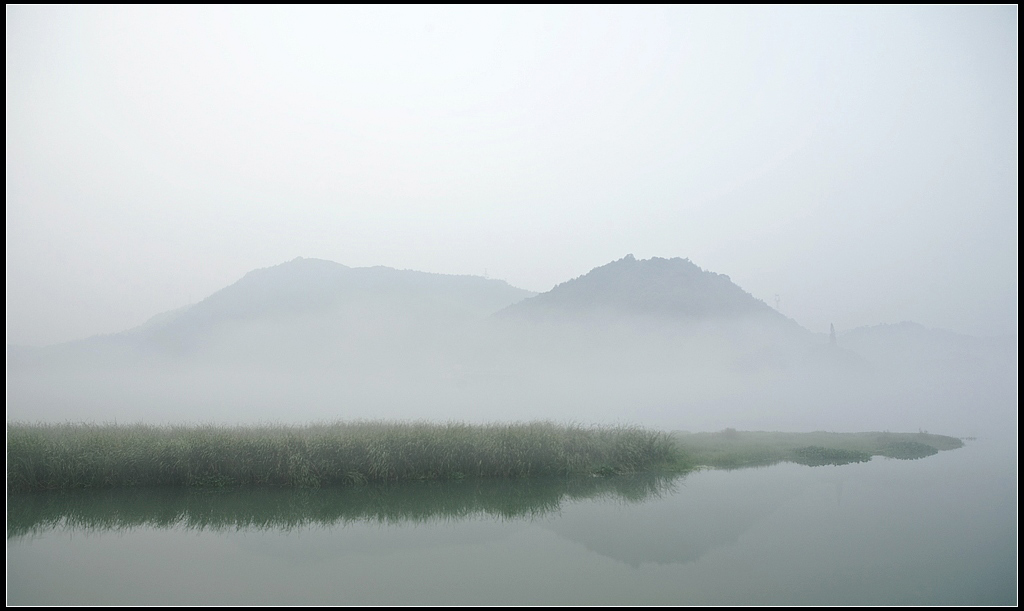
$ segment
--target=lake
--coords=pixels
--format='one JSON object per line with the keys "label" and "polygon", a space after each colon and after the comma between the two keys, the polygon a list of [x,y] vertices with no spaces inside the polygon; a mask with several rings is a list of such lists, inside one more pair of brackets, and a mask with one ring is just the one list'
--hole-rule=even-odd
{"label": "lake", "polygon": [[787,464],[731,471],[698,471],[679,478],[591,478],[569,481],[417,483],[396,486],[298,492],[276,490],[174,491],[23,495],[8,499],[7,602],[12,605],[191,604],[577,604],[940,605],[1017,603],[1017,440],[984,438],[922,460],[875,459],[868,463],[815,467]]}

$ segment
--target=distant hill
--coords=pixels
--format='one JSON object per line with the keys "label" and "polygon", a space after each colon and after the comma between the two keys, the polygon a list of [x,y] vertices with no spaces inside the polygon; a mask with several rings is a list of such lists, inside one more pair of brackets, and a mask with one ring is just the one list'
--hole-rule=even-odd
{"label": "distant hill", "polygon": [[930,329],[918,323],[905,321],[898,323],[859,327],[839,336],[839,343],[877,362],[894,363],[912,363],[965,362],[981,358],[1006,359],[1016,353],[1016,343],[1006,338],[981,338],[965,335],[942,329]]}
{"label": "distant hill", "polygon": [[933,427],[952,422],[982,426],[1005,421],[1005,410],[1016,410],[1017,342],[1004,345],[905,323],[858,329],[839,336],[837,346],[806,330],[734,284],[729,277],[703,270],[684,258],[638,260],[629,255],[537,296],[497,280],[376,267],[354,268],[324,260],[302,258],[252,272],[196,304],[160,314],[132,330],[44,348],[7,347],[8,420],[238,421],[383,418],[496,420],[550,418],[581,422],[647,421],[677,428],[767,427]]}
{"label": "distant hill", "polygon": [[430,312],[456,317],[482,317],[535,294],[512,286],[503,281],[471,276],[446,275],[383,267],[353,268],[330,261],[300,258],[286,263],[250,272],[241,279],[159,325],[163,327],[185,323],[210,322],[219,320],[274,319],[329,313],[362,304],[412,312]]}
{"label": "distant hill", "polygon": [[589,273],[558,285],[550,291],[512,305],[499,313],[500,317],[531,319],[570,318],[588,314],[698,320],[756,317],[797,326],[794,322],[734,284],[728,276],[706,271],[684,258],[636,260],[631,254],[621,259],[594,269]]}
{"label": "distant hill", "polygon": [[250,272],[237,282],[215,293],[203,301],[164,320],[133,332],[146,342],[175,350],[194,342],[210,341],[211,336],[241,327],[258,328],[263,333],[276,331],[276,337],[267,338],[269,344],[290,341],[288,334],[297,334],[296,341],[303,342],[302,335],[320,336],[320,345],[332,337],[341,342],[356,336],[371,340],[373,336],[413,335],[481,319],[534,293],[513,287],[503,281],[471,276],[445,275],[383,267],[353,268],[330,261],[300,258],[282,264]]}
{"label": "distant hill", "polygon": [[196,304],[159,314],[140,326],[127,331],[34,350],[8,350],[8,356],[24,362],[126,359],[157,354],[172,356],[191,353],[218,343],[221,353],[231,344],[255,357],[254,351],[275,349],[289,343],[309,344],[309,337],[320,337],[320,344],[340,343],[354,336],[371,337],[399,334],[415,328],[438,329],[481,319],[535,293],[510,286],[504,281],[471,276],[446,275],[383,267],[353,268],[335,262],[301,257],[276,266],[251,271],[239,280]]}

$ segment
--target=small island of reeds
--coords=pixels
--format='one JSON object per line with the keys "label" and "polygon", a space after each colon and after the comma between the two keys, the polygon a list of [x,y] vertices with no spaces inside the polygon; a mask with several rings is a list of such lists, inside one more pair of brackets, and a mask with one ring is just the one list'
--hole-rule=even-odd
{"label": "small island of reeds", "polygon": [[874,456],[905,460],[921,459],[944,451],[963,447],[963,442],[959,438],[922,432],[910,433],[876,432],[840,433],[819,431],[799,433],[755,431],[740,431],[728,428],[718,432],[704,433],[676,433],[675,438],[685,450],[688,461],[695,466],[725,469],[765,466],[781,462],[790,462],[812,466],[837,465],[869,461]]}
{"label": "small island of reeds", "polygon": [[602,476],[663,470],[680,471],[686,469],[685,456],[670,434],[633,427],[589,427],[543,422],[487,425],[379,422],[336,422],[298,426],[276,425],[240,426],[182,426],[8,423],[7,492],[144,487],[203,487],[262,486],[312,488],[380,482],[595,475]]}

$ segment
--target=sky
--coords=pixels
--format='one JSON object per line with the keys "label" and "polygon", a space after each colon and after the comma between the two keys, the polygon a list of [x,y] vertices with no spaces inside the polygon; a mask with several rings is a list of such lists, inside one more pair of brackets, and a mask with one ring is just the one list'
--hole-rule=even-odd
{"label": "sky", "polygon": [[486,275],[538,293],[625,255],[686,258],[731,280],[815,332],[908,320],[965,334],[1014,336],[1018,333],[1017,6],[849,7],[145,7],[7,6],[6,41],[7,125],[6,235],[7,344],[44,345],[124,330],[164,311],[195,303],[254,270],[302,257],[450,274]]}

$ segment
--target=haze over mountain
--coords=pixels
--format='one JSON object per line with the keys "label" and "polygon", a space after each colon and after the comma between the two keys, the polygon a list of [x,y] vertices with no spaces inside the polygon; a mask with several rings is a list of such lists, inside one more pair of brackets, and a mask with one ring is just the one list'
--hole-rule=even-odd
{"label": "haze over mountain", "polygon": [[758,316],[768,320],[789,320],[733,283],[728,276],[703,270],[687,259],[666,259],[657,257],[640,261],[631,255],[594,269],[587,274],[555,286],[552,290],[508,307],[500,314],[505,317],[541,319],[546,317],[577,318],[583,315],[596,314],[655,317],[663,319],[734,319],[746,316]]}
{"label": "haze over mountain", "polygon": [[[302,258],[253,272],[196,304],[154,317],[142,326],[121,333],[35,350],[8,350],[8,417],[15,419],[131,420],[160,421],[201,420],[235,421],[386,417],[477,420],[551,418],[601,422],[630,421],[679,428],[899,428],[909,422],[958,422],[979,383],[990,401],[1004,405],[1012,394],[1015,354],[967,338],[907,325],[858,330],[841,335],[838,345],[807,331],[722,276],[680,258],[639,260],[627,255],[537,296],[498,280],[376,267],[352,268],[328,261]],[[970,367],[950,368],[949,356],[969,343],[975,355]]]}
{"label": "haze over mountain", "polygon": [[1018,10],[1016,5],[867,7],[568,6],[442,7],[311,6],[301,12],[252,6],[213,11],[206,7],[13,5],[8,11],[7,342],[38,347],[134,327],[153,314],[213,293],[252,269],[277,264],[300,253],[361,267],[374,265],[501,277],[518,287],[541,291],[632,251],[638,258],[679,254],[730,278],[747,290],[815,332],[906,320],[974,335],[1016,335],[1018,276]]}
{"label": "haze over mountain", "polygon": [[455,276],[381,267],[353,268],[329,261],[299,258],[277,266],[252,271],[234,284],[212,295],[189,310],[188,315],[191,319],[209,321],[248,318],[283,318],[309,314],[330,313],[367,306],[376,308],[385,307],[418,314],[432,314],[452,318],[472,318],[484,316],[534,294],[511,286],[500,280],[491,280],[473,276]]}
{"label": "haze over mountain", "polygon": [[274,360],[273,355],[289,344],[306,342],[310,357],[321,356],[308,341],[320,337],[320,345],[332,339],[339,345],[330,350],[335,354],[351,336],[362,336],[368,341],[446,331],[483,318],[512,303],[535,294],[500,281],[472,276],[445,275],[381,267],[353,268],[334,262],[300,257],[283,264],[254,271],[198,303],[154,316],[141,326],[119,333],[21,353],[77,355],[90,362],[100,353],[131,359],[159,357],[186,358],[234,352],[236,358]]}

